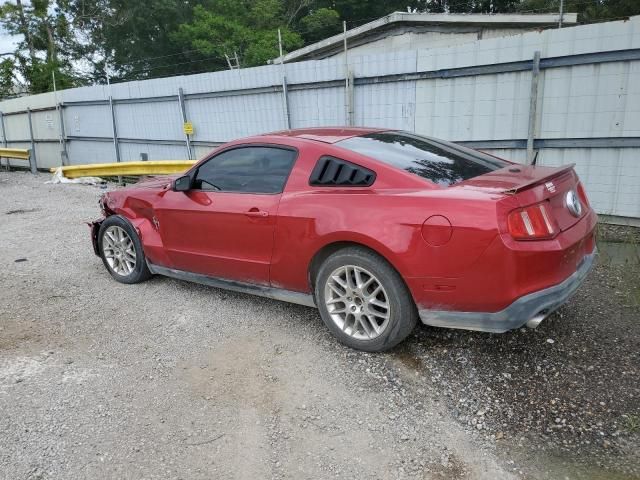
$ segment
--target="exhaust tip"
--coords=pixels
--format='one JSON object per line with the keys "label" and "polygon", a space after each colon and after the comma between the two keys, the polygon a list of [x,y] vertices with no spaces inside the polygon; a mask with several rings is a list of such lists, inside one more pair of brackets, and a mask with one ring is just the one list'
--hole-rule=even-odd
{"label": "exhaust tip", "polygon": [[542,313],[540,313],[534,317],[526,323],[527,327],[532,329],[537,327],[545,318],[545,315]]}
{"label": "exhaust tip", "polygon": [[546,310],[542,311],[526,322],[526,326],[531,329],[535,329],[548,315],[548,313]]}
{"label": "exhaust tip", "polygon": [[540,326],[540,322],[549,316],[549,309],[544,309],[539,312],[531,319],[526,323],[527,327],[532,328],[536,328],[539,324]]}

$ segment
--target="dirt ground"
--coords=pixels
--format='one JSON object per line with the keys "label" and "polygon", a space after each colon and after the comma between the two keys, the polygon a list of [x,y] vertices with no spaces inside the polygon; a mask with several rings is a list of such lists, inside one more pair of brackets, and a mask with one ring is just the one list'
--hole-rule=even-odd
{"label": "dirt ground", "polygon": [[636,244],[602,244],[600,262],[583,287],[569,303],[536,330],[520,330],[501,335],[420,327],[401,346],[386,354],[364,354],[339,345],[325,329],[316,310],[159,277],[138,285],[123,285],[113,281],[91,249],[86,221],[98,216],[97,198],[104,191],[97,187],[44,184],[48,176],[0,172],[0,479],[120,478],[230,479],[405,478],[436,479],[640,479],[640,268]]}

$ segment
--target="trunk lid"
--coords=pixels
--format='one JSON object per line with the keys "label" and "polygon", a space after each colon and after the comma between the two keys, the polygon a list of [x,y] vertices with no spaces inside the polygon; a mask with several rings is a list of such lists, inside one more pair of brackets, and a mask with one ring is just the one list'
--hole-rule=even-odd
{"label": "trunk lid", "polygon": [[582,205],[581,213],[577,214],[570,209],[567,204],[567,195],[572,191],[577,196],[577,190],[578,178],[573,168],[573,164],[560,167],[550,167],[513,164],[508,167],[493,171],[460,183],[459,185],[469,188],[475,188],[500,192],[506,195],[513,195],[517,200],[520,207],[524,207],[542,202],[546,202],[561,231],[568,229],[579,221],[586,213],[588,209],[586,205]]}

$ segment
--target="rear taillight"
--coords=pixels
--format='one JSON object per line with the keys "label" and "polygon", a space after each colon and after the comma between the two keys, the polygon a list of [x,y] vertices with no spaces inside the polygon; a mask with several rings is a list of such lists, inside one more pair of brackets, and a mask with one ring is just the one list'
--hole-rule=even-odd
{"label": "rear taillight", "polygon": [[544,202],[514,211],[509,214],[508,221],[508,226],[509,232],[514,239],[519,240],[536,240],[553,238],[559,230],[555,221],[551,214],[551,210],[547,207],[547,202]]}
{"label": "rear taillight", "polygon": [[586,193],[583,186],[581,182],[578,182],[577,189],[578,196],[584,207],[589,208],[590,206],[589,202],[587,198]]}

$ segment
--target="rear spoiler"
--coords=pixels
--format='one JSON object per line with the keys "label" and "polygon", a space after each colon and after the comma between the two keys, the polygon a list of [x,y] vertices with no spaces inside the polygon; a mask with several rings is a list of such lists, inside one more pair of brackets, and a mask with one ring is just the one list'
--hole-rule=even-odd
{"label": "rear spoiler", "polygon": [[[530,179],[526,180],[514,187],[505,190],[501,193],[510,194],[514,194],[532,186],[537,185],[546,181],[564,174],[574,169],[575,163],[564,165],[564,166],[555,168],[546,174],[540,175],[536,175],[532,174]],[[534,166],[526,166],[526,168],[532,172],[538,173],[541,169]]]}

